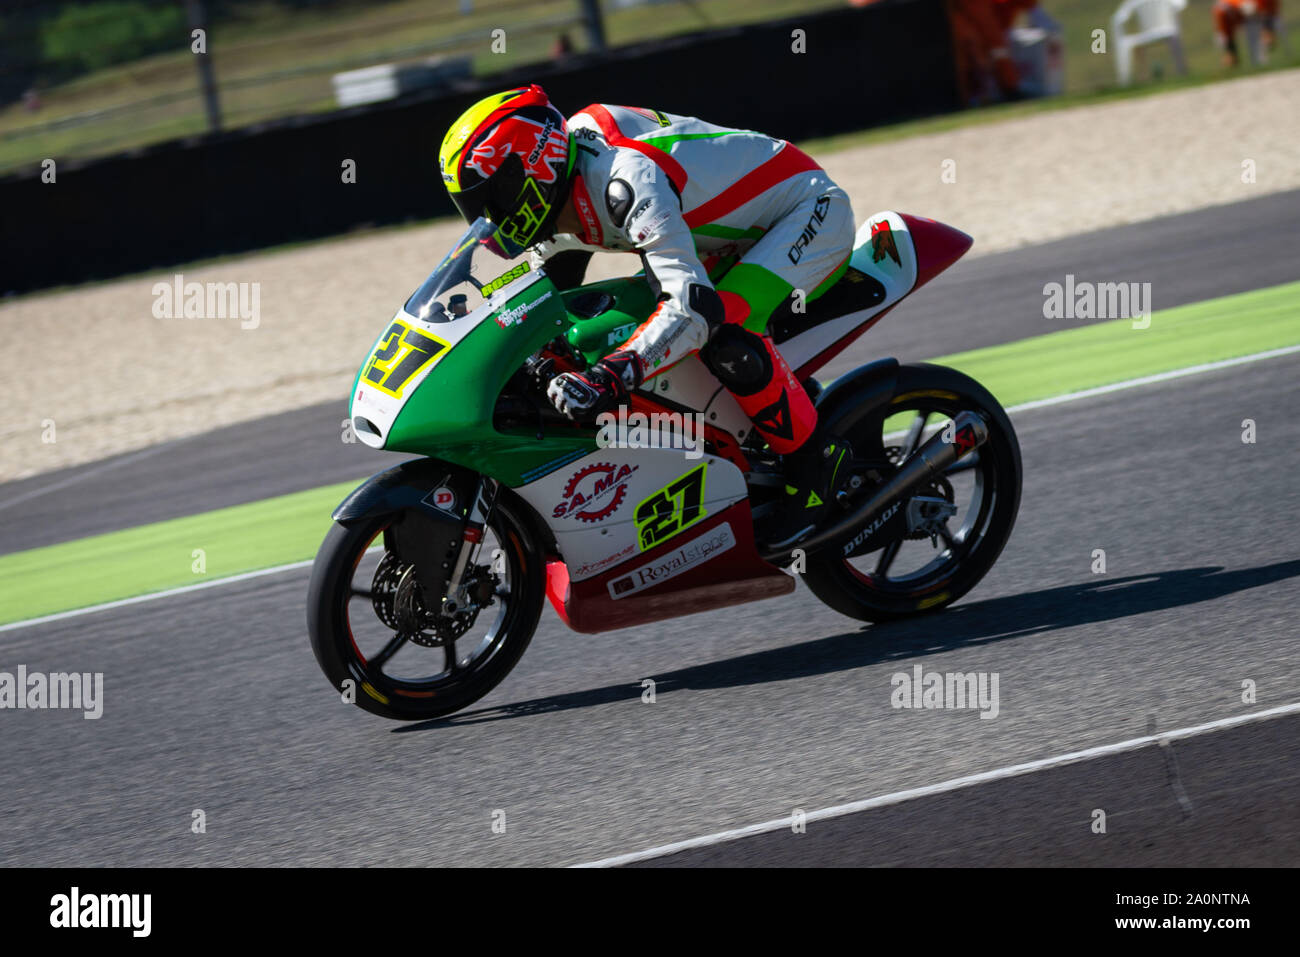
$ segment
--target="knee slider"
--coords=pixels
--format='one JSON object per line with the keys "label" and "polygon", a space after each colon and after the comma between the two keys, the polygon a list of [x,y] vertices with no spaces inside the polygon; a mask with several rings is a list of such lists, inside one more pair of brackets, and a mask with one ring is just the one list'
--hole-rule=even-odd
{"label": "knee slider", "polygon": [[760,391],[772,380],[773,364],[765,344],[760,337],[738,325],[726,324],[715,328],[709,340],[700,352],[701,359],[713,374],[731,393],[742,396],[754,394]]}

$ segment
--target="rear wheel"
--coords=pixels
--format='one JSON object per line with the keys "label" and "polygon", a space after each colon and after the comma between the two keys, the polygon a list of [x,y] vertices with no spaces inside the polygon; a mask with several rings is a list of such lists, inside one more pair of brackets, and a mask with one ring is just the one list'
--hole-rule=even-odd
{"label": "rear wheel", "polygon": [[501,495],[492,509],[475,562],[466,568],[466,581],[476,582],[476,605],[451,618],[433,614],[423,606],[413,566],[404,563],[385,545],[386,533],[399,515],[378,516],[349,525],[334,524],[325,538],[315,562],[308,598],[309,635],[318,662],[331,684],[368,712],[401,721],[436,718],[462,709],[488,693],[510,672],[526,648],[539,620],[544,594],[545,565],[516,503]]}
{"label": "rear wheel", "polygon": [[924,441],[944,429],[963,410],[979,414],[988,427],[989,439],[910,495],[903,513],[908,516],[891,540],[880,542],[871,552],[846,558],[834,547],[810,557],[803,578],[816,597],[842,614],[862,620],[880,622],[937,610],[952,604],[974,587],[994,564],[1009,537],[1017,515],[1021,489],[1021,456],[1015,432],[1004,410],[980,384],[955,370],[928,364],[901,365],[894,394],[878,413],[864,419],[854,432],[846,435],[858,456],[878,456],[896,466],[908,459]]}

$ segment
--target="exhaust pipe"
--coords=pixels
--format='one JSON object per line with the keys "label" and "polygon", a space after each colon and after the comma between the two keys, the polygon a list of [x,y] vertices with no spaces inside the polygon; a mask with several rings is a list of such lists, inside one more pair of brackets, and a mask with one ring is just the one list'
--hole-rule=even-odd
{"label": "exhaust pipe", "polygon": [[894,502],[905,496],[932,476],[943,471],[988,439],[988,427],[982,418],[974,412],[963,411],[953,421],[951,442],[944,439],[945,429],[927,441],[866,501],[828,528],[817,532],[802,540],[798,539],[765,549],[759,555],[770,563],[787,556],[794,547],[811,554],[859,530],[858,538],[845,543],[845,555],[851,553],[855,544],[860,543],[874,530],[873,525]]}

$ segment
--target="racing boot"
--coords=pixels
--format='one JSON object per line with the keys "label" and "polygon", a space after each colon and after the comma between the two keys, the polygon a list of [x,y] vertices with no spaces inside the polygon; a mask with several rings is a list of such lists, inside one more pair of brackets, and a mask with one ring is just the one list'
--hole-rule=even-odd
{"label": "racing boot", "polygon": [[800,448],[784,457],[786,480],[785,493],[778,501],[777,512],[760,531],[765,546],[782,549],[796,547],[800,541],[815,530],[832,511],[840,498],[851,493],[851,464],[854,459],[853,449],[847,439],[824,433],[819,427]]}

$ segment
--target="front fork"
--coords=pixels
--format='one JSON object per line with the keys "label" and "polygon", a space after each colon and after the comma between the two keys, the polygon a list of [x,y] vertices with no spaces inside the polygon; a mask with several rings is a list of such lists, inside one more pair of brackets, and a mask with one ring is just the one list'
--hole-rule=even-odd
{"label": "front fork", "polygon": [[482,543],[484,529],[493,509],[500,486],[498,481],[487,476],[480,475],[464,527],[461,546],[453,569],[446,585],[445,598],[441,606],[441,615],[451,617],[464,610],[470,602],[465,581],[465,573],[477,557]]}

